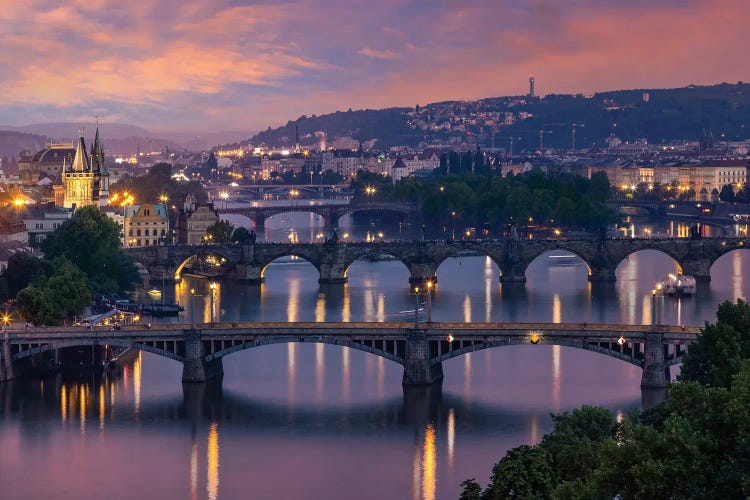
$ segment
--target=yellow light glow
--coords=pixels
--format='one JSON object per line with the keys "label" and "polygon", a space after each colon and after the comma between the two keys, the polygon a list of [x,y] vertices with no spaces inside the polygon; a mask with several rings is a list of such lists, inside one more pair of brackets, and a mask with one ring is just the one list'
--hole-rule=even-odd
{"label": "yellow light glow", "polygon": [[530,337],[530,340],[532,344],[536,344],[539,342],[540,338],[540,337],[537,333],[533,333]]}

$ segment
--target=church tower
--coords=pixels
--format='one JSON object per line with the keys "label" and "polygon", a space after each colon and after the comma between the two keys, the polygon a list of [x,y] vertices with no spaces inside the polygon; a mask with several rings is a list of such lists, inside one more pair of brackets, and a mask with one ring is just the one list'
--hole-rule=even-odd
{"label": "church tower", "polygon": [[101,174],[92,170],[92,166],[86,150],[85,142],[81,131],[74,159],[70,167],[65,165],[61,176],[63,184],[64,192],[63,206],[67,208],[75,207],[78,208],[89,205],[99,204],[99,186]]}
{"label": "church tower", "polygon": [[104,165],[104,148],[100,136],[98,122],[98,118],[95,137],[91,149],[91,166],[95,179],[93,199],[100,206],[107,206],[109,198],[109,175]]}

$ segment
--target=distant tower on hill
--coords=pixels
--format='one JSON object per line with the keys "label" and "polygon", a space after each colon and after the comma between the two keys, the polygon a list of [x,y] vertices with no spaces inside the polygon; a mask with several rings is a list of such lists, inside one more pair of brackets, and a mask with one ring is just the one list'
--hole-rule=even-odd
{"label": "distant tower on hill", "polygon": [[529,78],[529,97],[534,97],[535,95],[535,88],[534,90],[535,83],[535,79],[534,75],[530,75]]}

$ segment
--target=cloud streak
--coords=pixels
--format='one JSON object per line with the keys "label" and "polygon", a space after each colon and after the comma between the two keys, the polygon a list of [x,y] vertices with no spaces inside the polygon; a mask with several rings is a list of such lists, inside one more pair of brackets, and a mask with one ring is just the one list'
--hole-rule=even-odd
{"label": "cloud streak", "polygon": [[199,131],[245,128],[265,128],[305,114],[329,112],[339,109],[421,104],[436,100],[474,98],[525,92],[527,75],[534,72],[540,92],[584,92],[621,88],[678,86],[750,79],[750,70],[739,49],[750,41],[745,26],[745,4],[738,0],[662,0],[634,2],[573,0],[564,4],[543,0],[510,1],[450,0],[439,2],[384,0],[374,3],[343,0],[258,1],[220,0],[175,0],[124,2],[120,0],[74,0],[63,3],[50,0],[10,0],[0,12],[0,36],[5,44],[0,56],[0,123],[20,125],[33,121],[54,121],[100,114],[103,120],[116,118],[158,130]]}

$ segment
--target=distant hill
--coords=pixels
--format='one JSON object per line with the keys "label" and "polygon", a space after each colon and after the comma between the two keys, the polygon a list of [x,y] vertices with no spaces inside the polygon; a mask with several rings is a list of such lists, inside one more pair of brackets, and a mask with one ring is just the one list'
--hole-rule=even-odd
{"label": "distant hill", "polygon": [[6,160],[2,162],[2,169],[7,174],[13,174],[18,172],[17,167],[15,164],[23,150],[28,149],[35,152],[42,148],[48,139],[41,135],[12,131],[0,130],[0,158],[5,158]]}
{"label": "distant hill", "polygon": [[[682,139],[698,140],[704,133],[710,133],[717,140],[747,140],[750,136],[750,84],[739,83],[708,86],[689,86],[685,88],[624,90],[597,93],[592,96],[551,94],[540,98],[521,96],[496,97],[472,101],[453,101],[424,105],[417,111],[413,108],[395,108],[339,112],[317,116],[303,116],[280,127],[261,132],[243,142],[276,147],[294,145],[296,125],[303,145],[318,144],[317,132],[325,132],[329,143],[337,136],[348,136],[363,142],[377,138],[376,147],[383,148],[395,145],[415,145],[424,139],[443,140],[470,140],[486,147],[491,145],[494,127],[496,147],[507,146],[512,136],[517,150],[539,148],[541,130],[545,147],[571,148],[572,128],[576,124],[576,148],[603,147],[607,137],[614,134],[624,141],[643,139],[655,144]],[[491,113],[502,115],[490,125],[486,118]],[[503,119],[509,113],[514,123],[506,125]],[[433,127],[432,123],[450,123],[450,127]]]}

